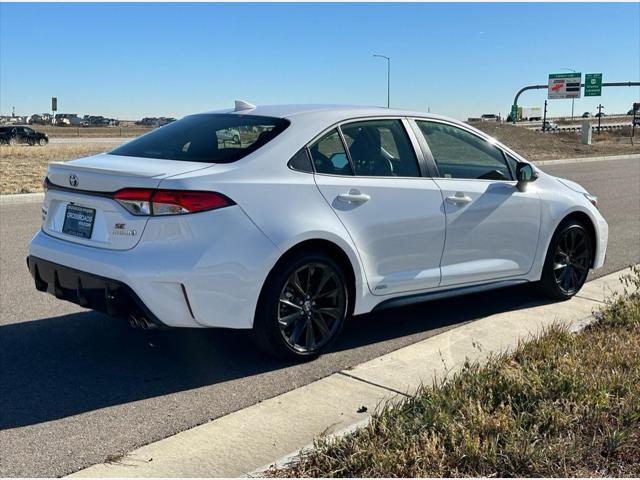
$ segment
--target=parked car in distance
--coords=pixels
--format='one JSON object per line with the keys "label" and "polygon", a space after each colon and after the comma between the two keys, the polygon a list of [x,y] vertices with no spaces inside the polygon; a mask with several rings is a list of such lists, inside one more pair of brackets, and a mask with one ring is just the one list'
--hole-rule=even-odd
{"label": "parked car in distance", "polygon": [[544,124],[544,130],[555,130],[559,127],[558,126],[555,122],[549,121],[545,121]]}
{"label": "parked car in distance", "polygon": [[[533,282],[551,299],[568,299],[580,291],[590,270],[604,266],[609,227],[597,208],[597,198],[575,182],[547,174],[490,136],[462,122],[435,114],[387,108],[320,105],[253,106],[239,101],[234,109],[191,115],[120,146],[111,152],[47,166],[42,228],[30,241],[27,264],[37,289],[82,306],[126,318],[134,327],[215,327],[251,329],[257,345],[278,357],[297,360],[315,357],[330,348],[348,317],[407,304]],[[219,132],[251,132],[256,126],[262,133],[245,137],[239,146],[216,142]]]}
{"label": "parked car in distance", "polygon": [[239,130],[235,129],[224,129],[216,132],[217,137],[219,141],[231,141],[238,144],[240,143],[240,134]]}
{"label": "parked car in distance", "polygon": [[590,118],[592,116],[590,112],[584,112],[581,116],[581,118]]}
{"label": "parked car in distance", "polygon": [[44,146],[49,142],[48,135],[43,133],[37,132],[31,128],[26,126],[0,126],[0,143],[6,144],[11,146],[19,144],[27,144],[32,146],[37,145]]}
{"label": "parked car in distance", "polygon": [[597,117],[602,117],[606,116],[606,113],[604,112],[599,112],[594,115],[597,119]]}

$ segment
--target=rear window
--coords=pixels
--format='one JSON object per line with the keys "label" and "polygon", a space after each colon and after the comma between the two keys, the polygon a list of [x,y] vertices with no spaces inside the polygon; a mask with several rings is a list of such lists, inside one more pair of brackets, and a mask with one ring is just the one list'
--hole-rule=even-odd
{"label": "rear window", "polygon": [[200,114],[189,116],[157,129],[110,152],[110,154],[148,158],[213,163],[231,163],[248,155],[266,144],[288,127],[289,121],[285,119],[259,116],[227,114]]}

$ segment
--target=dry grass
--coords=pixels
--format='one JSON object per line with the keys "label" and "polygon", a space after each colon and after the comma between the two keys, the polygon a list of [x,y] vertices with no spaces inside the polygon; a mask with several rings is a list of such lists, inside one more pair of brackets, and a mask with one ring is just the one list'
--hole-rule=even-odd
{"label": "dry grass", "polygon": [[577,335],[558,327],[552,328],[536,340],[522,344],[513,354],[492,359],[484,366],[468,365],[448,382],[422,390],[396,407],[384,409],[375,415],[368,426],[340,439],[318,441],[315,449],[305,452],[283,469],[270,470],[268,474],[275,477],[514,477],[545,477],[640,476],[640,291],[640,268],[626,279],[630,288],[626,296],[614,299],[600,315],[597,322]]}
{"label": "dry grass", "polygon": [[41,182],[46,172],[48,163],[55,161],[64,161],[91,155],[112,149],[116,144],[102,143],[83,143],[81,144],[50,144],[44,147],[14,146],[15,147],[4,146],[0,147],[0,194],[28,193],[41,191]]}
{"label": "dry grass", "polygon": [[579,133],[545,133],[507,124],[502,124],[495,122],[474,122],[473,126],[482,130],[530,160],[540,160],[581,157],[640,153],[640,129],[636,128],[635,146],[631,142],[628,130],[623,129],[626,135],[620,132],[593,134],[593,145],[581,145]]}

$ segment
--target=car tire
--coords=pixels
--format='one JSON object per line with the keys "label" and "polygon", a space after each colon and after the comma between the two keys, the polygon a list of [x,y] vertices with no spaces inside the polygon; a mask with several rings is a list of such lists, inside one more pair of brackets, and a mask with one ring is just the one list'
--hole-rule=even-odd
{"label": "car tire", "polygon": [[42,139],[39,139],[38,144],[43,147],[44,145],[45,147],[48,143],[48,140],[44,138],[40,138]]}
{"label": "car tire", "polygon": [[539,286],[542,292],[551,299],[566,300],[577,294],[584,284],[588,275],[594,255],[593,243],[590,234],[581,222],[573,220],[569,220],[561,223],[552,237],[547,253]]}
{"label": "car tire", "polygon": [[9,146],[15,146],[17,143],[16,139],[12,137],[13,138],[9,138],[8,142],[7,142]]}
{"label": "car tire", "polygon": [[255,343],[264,351],[280,359],[290,361],[303,361],[315,358],[327,350],[339,335],[349,311],[349,303],[347,283],[344,273],[338,263],[329,256],[323,253],[303,252],[287,259],[275,267],[268,277],[260,295],[252,332]]}

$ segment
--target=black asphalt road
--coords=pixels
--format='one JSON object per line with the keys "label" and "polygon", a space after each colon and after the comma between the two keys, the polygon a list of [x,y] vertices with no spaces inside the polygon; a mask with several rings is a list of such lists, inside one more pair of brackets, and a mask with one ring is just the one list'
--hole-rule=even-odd
{"label": "black asphalt road", "polygon": [[[355,318],[348,324],[333,351],[314,362],[293,366],[272,360],[255,351],[246,332],[215,330],[176,330],[160,332],[143,332],[130,329],[125,323],[63,302],[35,290],[25,264],[28,240],[39,227],[40,205],[29,204],[0,206],[0,308],[0,476],[60,476],[239,409],[451,328],[496,312],[513,310],[543,301],[527,286],[502,290],[499,294],[469,296],[456,300],[439,301]],[[598,276],[640,261],[640,161],[634,160],[562,165],[544,168],[550,173],[573,179],[600,196],[601,210],[610,224],[610,240],[606,266]]]}

